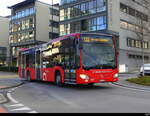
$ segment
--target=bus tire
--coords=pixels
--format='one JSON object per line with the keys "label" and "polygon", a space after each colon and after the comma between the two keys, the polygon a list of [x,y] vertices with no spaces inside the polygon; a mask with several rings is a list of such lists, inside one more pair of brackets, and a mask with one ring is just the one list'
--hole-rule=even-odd
{"label": "bus tire", "polygon": [[96,84],[93,83],[89,83],[88,86],[92,87]]}
{"label": "bus tire", "polygon": [[55,82],[57,86],[62,87],[63,85],[61,81],[61,76],[60,72],[56,72],[55,75],[56,73],[55,78]]}
{"label": "bus tire", "polygon": [[27,77],[27,81],[31,82],[32,80],[31,79],[30,72],[28,70]]}

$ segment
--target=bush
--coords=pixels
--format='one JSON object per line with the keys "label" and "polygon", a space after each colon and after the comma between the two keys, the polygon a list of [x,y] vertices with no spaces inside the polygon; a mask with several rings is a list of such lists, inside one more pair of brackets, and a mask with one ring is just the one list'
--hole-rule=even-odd
{"label": "bush", "polygon": [[8,67],[0,66],[0,71],[9,72],[18,72],[18,67]]}

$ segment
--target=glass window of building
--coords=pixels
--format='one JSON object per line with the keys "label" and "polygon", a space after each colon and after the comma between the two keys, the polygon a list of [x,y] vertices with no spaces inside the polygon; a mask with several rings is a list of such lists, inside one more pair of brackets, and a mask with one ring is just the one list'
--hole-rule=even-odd
{"label": "glass window of building", "polygon": [[89,2],[89,13],[91,14],[96,13],[96,6],[97,8],[96,0],[93,0]]}
{"label": "glass window of building", "polygon": [[90,31],[96,31],[97,29],[97,18],[92,18],[94,19],[90,19]]}
{"label": "glass window of building", "polygon": [[21,15],[22,13],[22,17],[25,17],[25,11],[23,9]]}
{"label": "glass window of building", "polygon": [[122,12],[127,13],[128,11],[128,7],[125,5],[121,3],[120,6],[120,8]]}
{"label": "glass window of building", "polygon": [[121,21],[120,24],[121,28],[127,29],[128,27],[128,23],[124,21]]}
{"label": "glass window of building", "polygon": [[34,31],[30,31],[29,33],[29,37],[30,39],[34,37]]}
{"label": "glass window of building", "polygon": [[30,18],[29,21],[29,28],[34,28],[34,18]]}
{"label": "glass window of building", "polygon": [[106,16],[100,16],[102,17],[98,17],[97,20],[97,30],[102,30],[106,29]]}
{"label": "glass window of building", "polygon": [[135,25],[133,24],[128,23],[128,29],[132,31],[135,31]]}
{"label": "glass window of building", "polygon": [[81,6],[81,14],[84,15],[86,14],[86,3],[82,3]]}
{"label": "glass window of building", "polygon": [[106,0],[97,0],[97,12],[107,11],[106,10]]}
{"label": "glass window of building", "polygon": [[22,32],[21,42],[24,42],[25,38],[25,35],[27,34],[23,33]]}
{"label": "glass window of building", "polygon": [[87,19],[83,20],[81,22],[81,31],[85,32],[89,31],[89,20]]}
{"label": "glass window of building", "polygon": [[29,16],[30,12],[29,9],[26,9],[25,12],[25,16]]}
{"label": "glass window of building", "polygon": [[129,15],[135,16],[135,9],[129,7]]}
{"label": "glass window of building", "polygon": [[25,35],[25,41],[28,41],[29,37],[29,32],[26,32]]}
{"label": "glass window of building", "polygon": [[64,24],[61,24],[60,27],[60,35],[65,35],[65,28]]}
{"label": "glass window of building", "polygon": [[26,21],[24,19],[22,22],[22,30],[25,30],[26,26]]}
{"label": "glass window of building", "polygon": [[25,28],[28,29],[29,29],[29,19],[26,20]]}
{"label": "glass window of building", "polygon": [[61,9],[60,12],[60,21],[63,21],[64,19],[64,14],[65,16],[64,11],[64,9]]}

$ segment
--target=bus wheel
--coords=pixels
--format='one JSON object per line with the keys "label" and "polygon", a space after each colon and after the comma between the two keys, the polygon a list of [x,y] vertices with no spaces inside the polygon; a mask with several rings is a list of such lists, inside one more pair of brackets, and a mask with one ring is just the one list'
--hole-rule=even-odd
{"label": "bus wheel", "polygon": [[61,75],[58,71],[56,74],[56,78],[55,81],[56,85],[61,87],[63,85],[61,81]]}
{"label": "bus wheel", "polygon": [[95,85],[94,83],[89,83],[88,86],[92,86],[91,87]]}
{"label": "bus wheel", "polygon": [[27,81],[31,82],[30,72],[28,72],[27,75]]}

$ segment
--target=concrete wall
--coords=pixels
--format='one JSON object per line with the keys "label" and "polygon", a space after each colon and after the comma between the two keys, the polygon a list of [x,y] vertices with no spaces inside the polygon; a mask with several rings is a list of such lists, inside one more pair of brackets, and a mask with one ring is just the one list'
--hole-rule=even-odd
{"label": "concrete wall", "polygon": [[36,40],[41,41],[45,41],[46,43],[49,39],[49,13],[50,15],[49,5],[44,4],[38,1],[35,3],[36,15]]}
{"label": "concrete wall", "polygon": [[[127,44],[127,38],[129,37],[134,39],[138,39],[138,40],[140,39],[135,32],[133,32],[129,30],[126,30],[121,28],[119,29],[120,41],[120,55],[119,60],[120,68],[120,72],[124,72],[124,71],[123,67],[127,67],[126,68],[125,72],[131,72],[136,70],[140,70],[139,69],[142,64],[142,60],[140,59],[133,59],[129,58],[129,55],[128,57],[127,53],[132,54],[142,55],[142,50],[139,48],[128,47]],[[145,9],[145,8],[138,4],[133,2],[134,1],[128,0],[120,0],[121,3],[125,4],[130,7],[135,9],[145,14],[148,14],[148,10]],[[131,23],[139,25],[139,20],[135,17],[131,16],[128,14],[121,12],[120,13],[120,19],[124,20]],[[144,54],[150,57],[150,49],[148,49],[143,51],[146,53]],[[150,39],[148,36],[143,38],[145,39],[143,40],[147,40],[150,41]],[[145,63],[150,63],[150,61],[145,61]],[[150,47],[150,44],[149,45]]]}
{"label": "concrete wall", "polygon": [[6,53],[6,57],[9,57],[9,18],[3,17],[0,16],[0,47],[5,47],[7,51],[5,51]]}
{"label": "concrete wall", "polygon": [[0,47],[8,47],[9,45],[9,19],[4,17],[0,17]]}

